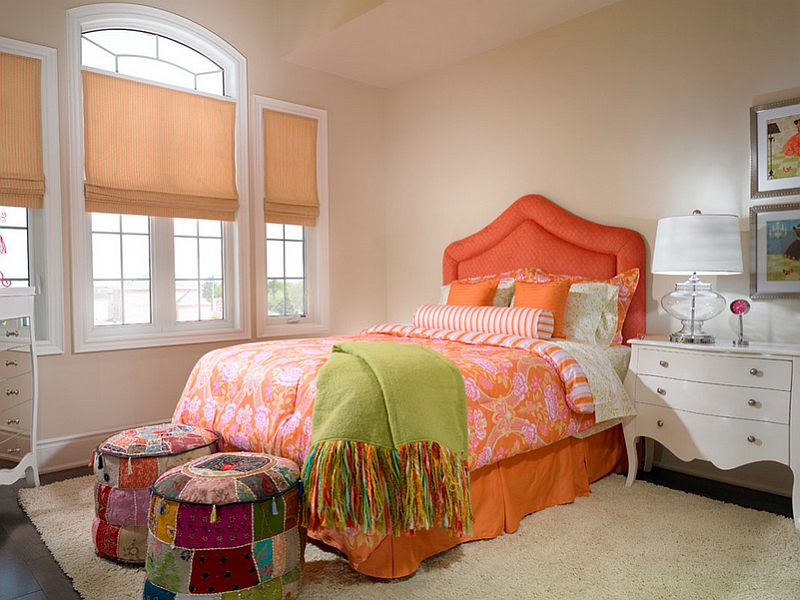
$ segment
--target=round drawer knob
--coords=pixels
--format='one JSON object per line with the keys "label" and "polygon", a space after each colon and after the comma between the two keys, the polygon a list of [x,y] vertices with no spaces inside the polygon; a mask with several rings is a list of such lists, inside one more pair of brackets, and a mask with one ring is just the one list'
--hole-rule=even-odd
{"label": "round drawer knob", "polygon": [[755,368],[751,368],[749,372],[750,374],[754,376],[758,376],[760,374],[759,370]]}
{"label": "round drawer knob", "polygon": [[664,368],[668,368],[669,367],[669,363],[665,360],[660,360],[659,363],[660,366]]}
{"label": "round drawer knob", "polygon": [[753,443],[757,440],[756,439],[754,436],[750,435],[747,437],[747,441],[750,443]]}
{"label": "round drawer knob", "polygon": [[664,424],[663,420],[659,419],[660,420],[657,420],[656,424],[658,428],[662,428],[664,425]]}
{"label": "round drawer knob", "polygon": [[659,387],[657,389],[657,393],[662,396],[666,395],[667,391],[663,388]]}
{"label": "round drawer knob", "polygon": [[756,400],[751,398],[751,399],[748,400],[748,405],[751,406],[755,407],[757,405],[757,401]]}

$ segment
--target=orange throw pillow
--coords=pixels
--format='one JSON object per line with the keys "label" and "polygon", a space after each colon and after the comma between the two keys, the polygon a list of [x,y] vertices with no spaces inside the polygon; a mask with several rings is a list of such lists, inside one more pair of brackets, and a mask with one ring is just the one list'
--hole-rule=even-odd
{"label": "orange throw pillow", "polygon": [[451,282],[447,300],[447,305],[474,306],[491,306],[496,289],[499,283],[499,279],[492,279],[483,281],[473,282],[455,281]]}
{"label": "orange throw pillow", "polygon": [[564,338],[563,325],[564,318],[571,280],[566,280],[543,283],[539,283],[520,281],[515,282],[515,293],[513,306],[518,307],[526,307],[550,310],[554,318],[554,328],[553,337]]}

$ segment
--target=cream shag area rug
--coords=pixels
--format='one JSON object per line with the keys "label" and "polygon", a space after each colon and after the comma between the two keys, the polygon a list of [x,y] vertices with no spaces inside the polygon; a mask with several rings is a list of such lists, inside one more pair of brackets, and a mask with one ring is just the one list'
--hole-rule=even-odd
{"label": "cream shag area rug", "polygon": [[[610,476],[592,485],[592,494],[567,505],[545,509],[524,519],[517,533],[462,545],[424,562],[418,573],[399,581],[374,580],[353,572],[342,558],[309,544],[306,551],[305,582],[301,596],[304,600],[413,599],[553,598],[606,599],[781,599],[800,598],[800,532],[788,518],[723,503],[642,482],[626,489],[623,476]],[[91,539],[93,477],[88,476],[19,491],[19,501],[45,542],[82,597],[89,600],[141,600],[144,570],[124,567],[95,556]]]}

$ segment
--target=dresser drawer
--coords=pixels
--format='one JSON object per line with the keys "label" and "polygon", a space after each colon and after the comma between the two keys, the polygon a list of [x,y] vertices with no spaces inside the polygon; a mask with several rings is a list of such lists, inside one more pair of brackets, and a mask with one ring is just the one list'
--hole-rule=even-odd
{"label": "dresser drawer", "polygon": [[0,381],[0,410],[16,405],[33,397],[33,382],[30,374],[23,374]]}
{"label": "dresser drawer", "polygon": [[25,317],[23,318],[16,318],[0,321],[0,343],[26,342],[30,342],[31,338],[30,336],[29,319]]}
{"label": "dresser drawer", "polygon": [[0,411],[0,430],[19,431],[30,431],[32,424],[32,398],[25,401],[20,402]]}
{"label": "dresser drawer", "polygon": [[32,364],[30,350],[15,349],[13,350],[7,349],[5,350],[0,350],[0,381],[18,375],[30,372]]}
{"label": "dresser drawer", "polygon": [[17,432],[9,432],[8,430],[0,429],[0,458],[9,459],[21,458],[30,451],[31,447],[29,434]]}
{"label": "dresser drawer", "polygon": [[728,469],[758,461],[774,461],[788,465],[789,451],[789,429],[787,425],[766,422],[705,415],[646,404],[637,405],[637,416],[635,421],[636,435],[648,437],[660,442],[681,460],[701,459],[710,461],[719,468]]}
{"label": "dresser drawer", "polygon": [[704,382],[775,389],[787,391],[791,390],[792,364],[790,360],[728,355],[709,352],[676,351],[646,348],[641,348],[636,371],[640,374],[648,374]]}
{"label": "dresser drawer", "polygon": [[636,383],[636,390],[635,394],[637,406],[641,403],[711,415],[723,416],[773,422],[788,425],[790,409],[790,392],[778,390],[703,383],[648,375],[638,375]]}

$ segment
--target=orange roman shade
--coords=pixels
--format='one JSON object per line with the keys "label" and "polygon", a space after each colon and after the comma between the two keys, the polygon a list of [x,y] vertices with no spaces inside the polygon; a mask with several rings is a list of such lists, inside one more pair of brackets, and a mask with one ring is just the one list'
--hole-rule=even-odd
{"label": "orange roman shade", "polygon": [[0,52],[0,205],[33,208],[42,208],[45,188],[43,160],[41,97],[41,60]]}
{"label": "orange roman shade", "polygon": [[235,102],[84,70],[83,74],[86,211],[97,212],[234,221],[238,207],[235,159]]}
{"label": "orange roman shade", "polygon": [[317,187],[317,129],[318,123],[317,119],[271,110],[263,109],[264,156],[265,222],[306,226],[315,226],[320,211]]}

